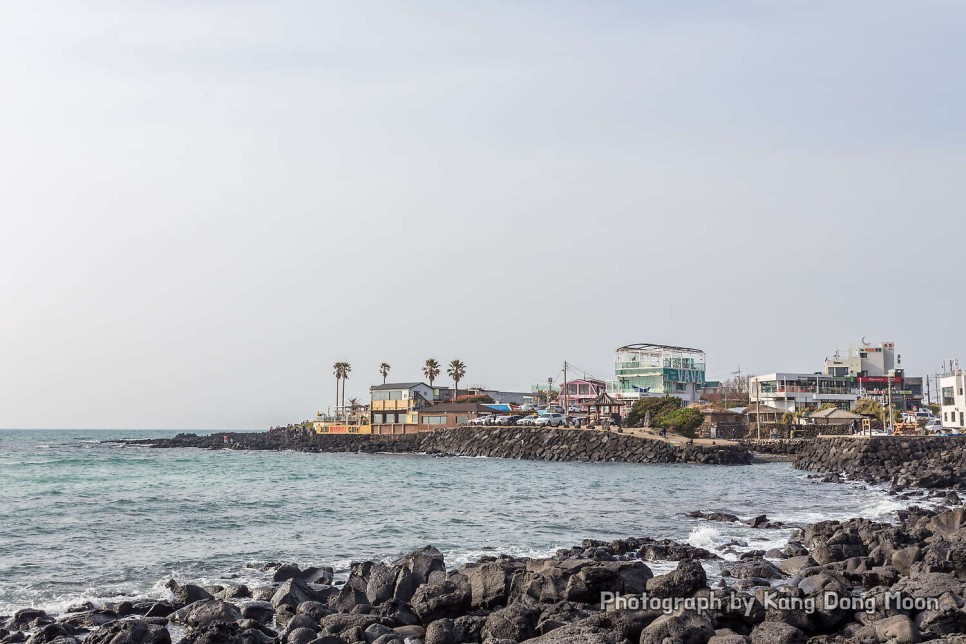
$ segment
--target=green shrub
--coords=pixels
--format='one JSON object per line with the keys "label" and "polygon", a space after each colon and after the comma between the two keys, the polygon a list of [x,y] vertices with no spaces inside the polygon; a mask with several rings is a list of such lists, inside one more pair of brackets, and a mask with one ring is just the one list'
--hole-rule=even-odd
{"label": "green shrub", "polygon": [[682,402],[680,398],[669,396],[659,397],[661,398],[654,397],[641,399],[635,402],[627,417],[626,422],[629,427],[643,427],[646,416],[650,411],[651,426],[658,427],[657,422],[658,418],[668,413],[672,412],[681,408]]}
{"label": "green shrub", "polygon": [[700,427],[703,421],[703,417],[699,410],[692,408],[684,408],[682,409],[670,410],[660,415],[653,424],[658,427],[671,431],[690,438],[694,438],[696,434],[696,430]]}

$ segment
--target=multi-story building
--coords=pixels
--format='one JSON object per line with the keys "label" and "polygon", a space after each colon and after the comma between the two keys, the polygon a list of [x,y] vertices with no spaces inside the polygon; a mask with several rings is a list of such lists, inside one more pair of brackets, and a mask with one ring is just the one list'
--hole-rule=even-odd
{"label": "multi-story building", "polygon": [[826,375],[841,377],[846,376],[860,377],[867,376],[885,376],[898,367],[894,342],[882,342],[875,346],[863,342],[862,346],[850,348],[847,355],[843,357],[837,350],[832,358],[827,358],[822,372]]}
{"label": "multi-story building", "polygon": [[615,359],[615,379],[606,383],[606,392],[617,399],[630,401],[645,397],[670,395],[678,397],[687,402],[696,402],[700,400],[705,381],[705,352],[699,349],[651,344],[633,344],[617,348]]}
{"label": "multi-story building", "polygon": [[838,377],[851,376],[858,382],[860,396],[872,398],[886,405],[890,400],[898,410],[911,411],[921,408],[923,404],[923,379],[919,377],[907,377],[901,367],[901,357],[895,353],[895,344],[891,342],[882,342],[874,346],[863,341],[861,346],[850,348],[847,355],[843,357],[837,350],[833,358],[826,358],[823,370],[824,374]]}
{"label": "multi-story building", "polygon": [[792,373],[773,373],[749,378],[749,408],[753,408],[757,401],[783,411],[814,410],[830,402],[840,409],[850,410],[854,408],[859,394],[857,382],[850,376],[834,376],[817,373],[810,374]]}
{"label": "multi-story building", "polygon": [[957,430],[961,432],[966,428],[966,393],[966,372],[957,370],[940,378],[940,397],[941,409],[940,416],[944,430]]}
{"label": "multi-story building", "polygon": [[606,389],[606,384],[603,380],[589,379],[574,379],[563,383],[557,397],[558,403],[562,405],[565,397],[567,402],[567,407],[581,407],[594,400]]}
{"label": "multi-story building", "polygon": [[433,389],[422,382],[410,382],[408,383],[388,383],[370,387],[371,395],[370,410],[372,433],[381,434],[415,433],[419,428],[417,412],[433,403]]}

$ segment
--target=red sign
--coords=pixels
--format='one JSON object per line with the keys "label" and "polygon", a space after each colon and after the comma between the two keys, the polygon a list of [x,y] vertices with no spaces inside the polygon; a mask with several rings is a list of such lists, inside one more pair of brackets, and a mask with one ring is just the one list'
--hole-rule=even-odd
{"label": "red sign", "polygon": [[861,383],[886,383],[890,382],[895,383],[901,383],[903,378],[896,376],[892,377],[886,376],[867,376],[865,377],[859,377],[858,380]]}

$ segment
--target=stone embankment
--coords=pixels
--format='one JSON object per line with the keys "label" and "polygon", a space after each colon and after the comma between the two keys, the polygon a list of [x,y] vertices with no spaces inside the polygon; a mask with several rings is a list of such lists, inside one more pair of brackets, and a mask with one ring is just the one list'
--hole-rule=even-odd
{"label": "stone embankment", "polygon": [[444,429],[424,433],[392,436],[386,435],[320,435],[299,429],[274,430],[264,433],[224,433],[207,436],[181,434],[171,439],[143,439],[124,442],[162,448],[189,447],[214,449],[273,450],[291,450],[313,452],[413,453],[555,461],[655,463],[684,463],[726,465],[750,464],[752,459],[747,447],[732,445],[674,445],[668,442],[601,431],[518,427],[472,428]]}
{"label": "stone embankment", "polygon": [[742,441],[742,445],[756,454],[775,455],[789,458],[797,469],[840,475],[850,479],[874,483],[893,483],[900,487],[941,488],[966,487],[966,437],[942,437],[844,436],[813,439]]}
{"label": "stone embankment", "polygon": [[966,439],[959,437],[843,437],[807,441],[796,455],[795,468],[817,472],[838,472],[849,478],[874,483],[891,482],[903,487],[942,488],[966,485]]}

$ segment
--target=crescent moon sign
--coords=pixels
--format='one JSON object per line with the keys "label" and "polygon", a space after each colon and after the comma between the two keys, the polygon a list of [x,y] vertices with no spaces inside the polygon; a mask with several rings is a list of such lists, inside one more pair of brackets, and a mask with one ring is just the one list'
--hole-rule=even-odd
{"label": "crescent moon sign", "polygon": [[869,344],[866,340],[864,335],[861,340],[862,344],[865,346],[869,346]]}

